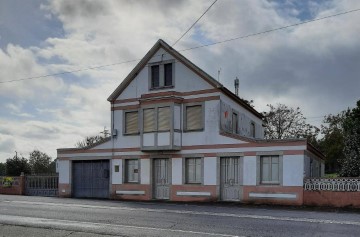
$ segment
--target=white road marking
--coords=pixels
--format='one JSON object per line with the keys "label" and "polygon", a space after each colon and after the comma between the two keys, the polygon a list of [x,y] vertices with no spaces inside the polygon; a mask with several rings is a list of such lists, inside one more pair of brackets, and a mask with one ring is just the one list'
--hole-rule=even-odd
{"label": "white road marking", "polygon": [[360,222],[356,221],[343,221],[324,219],[301,218],[293,217],[280,217],[264,215],[235,214],[229,213],[206,212],[198,211],[175,210],[165,209],[140,208],[123,207],[105,206],[92,205],[76,204],[52,203],[39,202],[19,201],[5,201],[3,202],[13,203],[39,205],[43,206],[45,205],[52,206],[71,207],[88,208],[107,209],[116,210],[137,211],[141,211],[163,213],[188,214],[196,215],[215,216],[223,217],[244,218],[259,219],[272,220],[285,221],[304,222],[311,223],[330,224],[349,225],[353,225],[360,226]]}
{"label": "white road marking", "polygon": [[[194,231],[175,229],[171,229],[150,227],[140,226],[136,226],[117,224],[111,224],[92,222],[70,221],[66,220],[54,219],[42,218],[28,217],[8,215],[0,215],[0,223],[10,225],[17,225],[34,227],[49,228],[56,228],[63,229],[82,230],[81,228],[88,229],[86,230],[104,231],[104,229],[107,231],[116,231],[117,233],[126,231],[128,233],[132,230],[136,229],[150,231],[172,232],[176,233],[187,234],[187,235],[192,234],[197,236],[200,235],[210,236],[229,237],[245,237],[235,235],[223,234],[206,232]],[[125,229],[131,229],[129,230],[123,230]]]}

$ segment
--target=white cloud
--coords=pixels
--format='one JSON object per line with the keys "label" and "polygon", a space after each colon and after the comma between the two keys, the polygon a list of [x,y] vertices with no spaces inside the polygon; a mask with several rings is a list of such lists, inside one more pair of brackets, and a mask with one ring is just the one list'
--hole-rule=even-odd
{"label": "white cloud", "polygon": [[[308,117],[334,113],[354,104],[358,97],[359,79],[360,42],[358,40],[360,13],[353,13],[289,29],[200,49],[184,52],[184,55],[207,72],[217,78],[217,70],[221,67],[221,81],[232,90],[233,80],[237,75],[240,79],[240,96],[254,100],[256,108],[260,111],[267,110],[266,104],[284,103],[293,106],[299,106]],[[46,19],[58,19],[63,27],[64,37],[48,37],[40,46],[27,48],[11,44],[0,50],[0,80],[4,81],[66,71],[71,71],[97,65],[112,64],[142,57],[158,39],[162,38],[171,44],[199,17],[212,2],[183,0],[179,1],[69,1],[55,0],[39,6]],[[126,63],[94,70],[86,70],[67,75],[30,80],[16,83],[5,83],[0,85],[0,98],[6,100],[2,106],[7,110],[0,117],[0,135],[2,144],[10,148],[0,153],[0,161],[12,155],[14,148],[26,154],[36,148],[55,156],[56,148],[72,146],[84,136],[98,133],[110,123],[110,104],[105,100],[136,64]],[[213,42],[258,32],[298,22],[301,11],[296,9],[293,1],[287,1],[286,12],[279,13],[280,5],[273,1],[229,1],[217,2],[189,33],[175,46],[176,50],[200,45],[202,40]],[[308,1],[309,11],[313,17],[321,17],[360,7],[360,2],[341,0],[319,4],[315,1]]]}

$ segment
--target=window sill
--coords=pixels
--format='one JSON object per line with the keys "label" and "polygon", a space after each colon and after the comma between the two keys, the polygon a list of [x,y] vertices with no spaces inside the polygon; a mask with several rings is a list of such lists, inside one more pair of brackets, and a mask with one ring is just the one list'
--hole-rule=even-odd
{"label": "window sill", "polygon": [[128,181],[123,183],[126,184],[140,184],[140,182],[136,181],[138,182],[134,182]]}
{"label": "window sill", "polygon": [[124,136],[133,136],[140,135],[140,133],[138,132],[136,133],[123,133]]}
{"label": "window sill", "polygon": [[149,90],[151,91],[162,90],[166,89],[170,89],[174,88],[174,85],[169,86],[157,87],[150,88]]}
{"label": "window sill", "polygon": [[279,186],[282,184],[278,183],[261,183],[258,185],[263,186]]}
{"label": "window sill", "polygon": [[204,184],[200,182],[198,183],[184,183],[184,185],[193,186],[197,186],[202,185]]}
{"label": "window sill", "polygon": [[203,127],[202,129],[198,129],[188,130],[183,130],[184,133],[193,132],[203,132],[204,131]]}

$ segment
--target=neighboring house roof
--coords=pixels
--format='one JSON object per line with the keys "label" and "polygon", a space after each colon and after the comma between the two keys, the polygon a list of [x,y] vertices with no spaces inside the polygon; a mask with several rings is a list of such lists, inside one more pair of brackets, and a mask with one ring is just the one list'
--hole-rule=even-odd
{"label": "neighboring house roof", "polygon": [[107,137],[99,141],[84,147],[78,148],[61,148],[57,149],[58,153],[60,151],[75,151],[86,150],[90,149],[107,142],[111,140],[111,136]]}
{"label": "neighboring house roof", "polygon": [[108,101],[112,102],[116,100],[116,99],[124,90],[138,74],[146,65],[147,63],[160,48],[162,48],[168,53],[181,62],[185,65],[195,73],[206,81],[214,87],[219,89],[225,94],[241,105],[243,107],[252,113],[259,118],[263,118],[262,114],[257,111],[246,102],[242,99],[237,96],[208,74],[178,52],[165,42],[163,40],[159,39],[155,44],[128,75],[109,97],[108,96]]}

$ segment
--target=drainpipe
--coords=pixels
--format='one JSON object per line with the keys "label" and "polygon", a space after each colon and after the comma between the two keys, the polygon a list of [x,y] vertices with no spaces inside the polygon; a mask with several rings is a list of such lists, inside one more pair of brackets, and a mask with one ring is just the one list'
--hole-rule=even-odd
{"label": "drainpipe", "polygon": [[115,139],[113,135],[115,127],[114,126],[114,101],[111,101],[111,134],[112,148],[112,152],[110,165],[110,169],[109,171],[111,179],[110,180],[110,196],[112,192],[112,180],[113,178],[112,171],[114,156],[114,146],[115,142],[114,139]]}

